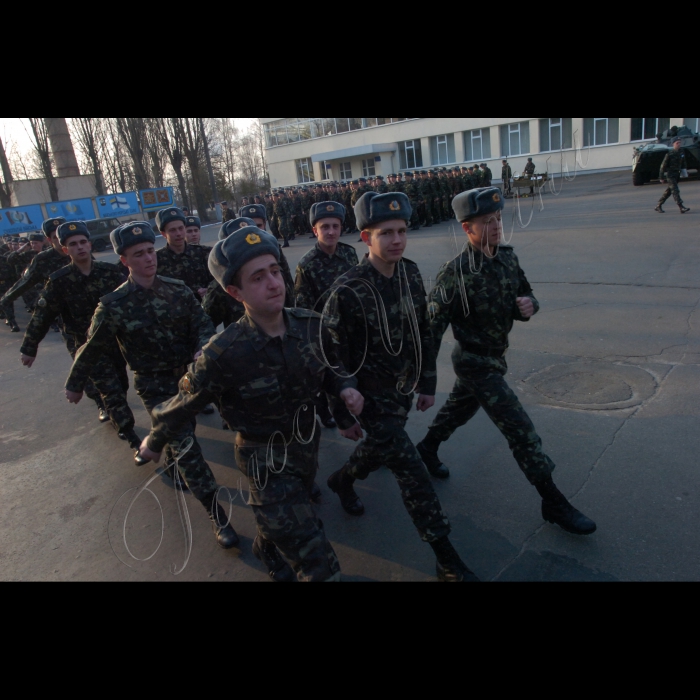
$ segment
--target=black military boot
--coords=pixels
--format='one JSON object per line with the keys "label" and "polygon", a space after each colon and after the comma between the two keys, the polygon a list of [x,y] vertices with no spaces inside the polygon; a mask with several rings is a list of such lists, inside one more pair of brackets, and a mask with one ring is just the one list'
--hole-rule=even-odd
{"label": "black military boot", "polygon": [[450,471],[441,461],[436,450],[430,449],[426,442],[428,441],[423,441],[416,447],[429,473],[436,478],[441,479],[447,479],[450,475]]}
{"label": "black military boot", "polygon": [[328,481],[328,487],[339,496],[343,509],[349,514],[355,516],[362,516],[365,512],[365,508],[354,489],[354,485],[355,479],[346,474],[345,467],[332,475]]}
{"label": "black military boot", "polygon": [[221,505],[217,503],[215,508],[214,505],[213,496],[208,499],[208,502],[203,502],[212,523],[212,526],[216,536],[217,542],[221,548],[228,550],[235,548],[239,545],[240,541],[238,536],[231,524],[228,521],[227,515],[224,511]]}
{"label": "black military boot", "polygon": [[544,520],[552,524],[556,524],[569,533],[579,535],[591,535],[597,530],[596,524],[590,519],[575,509],[558,489],[550,476],[548,480],[535,485],[543,500],[542,507],[542,515]]}
{"label": "black military boot", "polygon": [[655,209],[656,212],[664,214],[665,212],[662,207],[662,204],[659,204]]}
{"label": "black military boot", "polygon": [[292,569],[286,561],[282,557],[274,543],[264,539],[259,534],[255,540],[253,546],[253,553],[256,557],[268,570],[268,574],[273,582],[284,583],[289,583],[294,582],[296,578]]}
{"label": "black military boot", "polygon": [[130,448],[135,450],[139,449],[142,441],[133,429],[122,432],[118,433],[119,440],[120,439],[128,442]]}
{"label": "black military boot", "polygon": [[690,211],[690,208],[689,208],[682,206],[681,205],[680,210],[681,214],[685,214]]}
{"label": "black military boot", "polygon": [[12,333],[18,333],[20,332],[20,328],[16,322],[13,321],[8,324]]}
{"label": "black military boot", "polygon": [[441,539],[431,543],[430,544],[437,558],[437,565],[436,570],[439,581],[446,583],[471,582],[481,582],[478,578],[463,562],[447,537]]}

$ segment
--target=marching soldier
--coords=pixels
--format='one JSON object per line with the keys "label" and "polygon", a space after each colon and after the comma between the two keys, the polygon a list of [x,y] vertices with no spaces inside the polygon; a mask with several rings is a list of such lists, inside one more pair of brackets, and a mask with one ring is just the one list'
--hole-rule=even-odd
{"label": "marching soldier", "polygon": [[[16,279],[20,279],[23,273],[29,266],[33,260],[39,253],[43,251],[46,239],[42,233],[30,233],[27,238],[26,242],[20,245],[16,251],[11,253],[7,257],[7,261],[15,267]],[[41,284],[23,294],[22,297],[28,312],[32,313],[41,290]]]}
{"label": "marching soldier", "polygon": [[339,496],[343,508],[350,515],[361,516],[365,509],[354,489],[356,479],[364,480],[385,464],[397,479],[406,508],[423,540],[429,543],[437,556],[437,573],[440,581],[455,582],[476,579],[459,557],[449,540],[450,526],[421,458],[404,429],[417,391],[419,395],[417,405],[418,411],[426,411],[434,405],[437,374],[427,309],[426,294],[418,267],[403,256],[406,245],[407,225],[411,217],[411,205],[405,194],[393,193],[382,195],[368,193],[358,203],[356,216],[369,252],[360,264],[337,281],[327,305],[329,325],[338,334],[341,359],[348,372],[357,372],[358,387],[365,399],[365,407],[359,420],[367,436],[343,468],[331,476],[327,486]]}
{"label": "marching soldier", "polygon": [[[158,276],[154,232],[146,222],[131,222],[116,229],[110,234],[114,249],[130,272],[129,279],[115,291],[102,298],[93,317],[86,344],[78,351],[66,384],[66,397],[72,403],[79,403],[92,367],[118,343],[127,362],[135,374],[134,381],[136,390],[149,414],[158,406],[178,393],[178,383],[187,371],[187,366],[209,341],[216,332],[197,299],[183,281]],[[195,435],[196,420],[193,414],[162,446],[168,448],[167,464],[171,470],[175,464],[191,493],[203,504],[211,520],[218,544],[225,549],[235,548],[240,541],[216,498],[219,487],[203,456]],[[149,461],[137,452],[135,458],[137,466]],[[181,447],[191,439],[192,444],[185,452]]]}
{"label": "marching soldier", "polygon": [[511,179],[512,181],[512,170],[507,160],[505,158],[502,162],[502,178],[504,189],[504,194],[508,195],[512,195]]}
{"label": "marching soldier", "polygon": [[[64,339],[72,359],[86,340],[89,327],[100,298],[112,292],[124,282],[124,276],[116,265],[94,261],[91,255],[90,233],[84,222],[63,223],[57,230],[58,238],[71,262],[51,275],[41,296],[26,332],[20,352],[22,364],[31,368],[36,360],[39,346],[58,317],[62,318]],[[125,363],[117,345],[107,349],[97,365],[91,369],[85,388],[86,394],[97,404],[100,421],[111,420],[121,439],[127,441],[132,449],[137,450],[141,442],[134,430],[134,417],[128,405],[127,396],[129,384]]]}
{"label": "marching soldier", "polygon": [[411,205],[412,210],[410,222],[411,229],[415,231],[419,230],[421,224],[419,210],[421,200],[421,196],[419,188],[417,184],[414,180],[414,176],[412,172],[405,173],[406,182],[404,186],[404,192],[408,198]]}
{"label": "marching soldier", "polygon": [[[501,245],[502,235],[501,212],[505,206],[499,189],[491,188],[462,193],[454,202],[455,213],[468,238],[468,250],[442,268],[431,296],[429,308],[436,354],[446,329],[451,324],[458,346],[452,358],[457,379],[450,397],[433,422],[426,437],[417,447],[425,464],[434,473],[446,479],[450,473],[438,457],[439,444],[447,441],[458,428],[466,424],[482,408],[507,439],[516,461],[531,484],[535,486],[543,500],[542,513],[545,520],[557,524],[570,533],[587,536],[596,530],[596,524],[575,509],[559,491],[552,480],[554,465],[542,448],[542,443],[529,417],[505,379],[507,368],[505,357],[514,320],[526,322],[539,310],[539,305],[511,246]],[[474,256],[478,256],[480,273],[474,273]],[[471,313],[465,313],[466,301]]]}
{"label": "marching soldier", "polygon": [[11,327],[12,332],[20,332],[19,327],[16,322],[13,304],[15,300],[37,285],[45,285],[50,275],[70,263],[70,258],[64,253],[56,232],[59,226],[66,222],[64,218],[58,217],[44,222],[42,228],[44,235],[51,243],[51,249],[43,251],[36,256],[22,277],[3,297],[0,301],[0,306],[6,317],[6,324]]}
{"label": "marching soldier", "polygon": [[141,448],[143,457],[157,460],[168,441],[174,439],[204,404],[216,400],[223,415],[232,429],[238,431],[235,456],[239,469],[250,479],[250,501],[259,531],[252,550],[263,563],[274,581],[290,581],[319,582],[340,580],[339,561],[312,506],[309,493],[318,469],[319,437],[310,407],[321,390],[340,398],[347,408],[336,413],[341,424],[352,430],[363,403],[354,379],[342,379],[322,362],[324,351],[331,366],[342,368],[332,335],[321,327],[319,315],[303,309],[284,309],[284,285],[279,267],[279,244],[268,234],[254,227],[239,229],[215,247],[211,259],[212,272],[223,288],[245,306],[246,316],[211,341],[183,379],[177,397],[154,410],[153,430]]}
{"label": "marching soldier", "polygon": [[682,139],[676,138],[673,142],[673,151],[667,154],[662,164],[660,171],[660,179],[662,183],[668,181],[669,186],[659,202],[655,210],[660,213],[665,213],[662,207],[672,195],[682,214],[689,213],[690,209],[685,207],[681,197],[678,185],[682,170],[686,169],[686,161],[685,154],[682,149]]}
{"label": "marching soldier", "polygon": [[284,241],[283,248],[289,248],[289,242],[290,231],[289,226],[289,211],[287,202],[282,193],[278,192],[275,193],[273,198],[274,202],[273,210],[277,228]]}

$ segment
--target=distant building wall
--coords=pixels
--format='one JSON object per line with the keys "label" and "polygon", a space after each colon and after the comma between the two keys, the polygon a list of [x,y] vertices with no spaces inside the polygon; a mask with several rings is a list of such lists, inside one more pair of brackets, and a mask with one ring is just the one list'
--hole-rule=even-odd
{"label": "distant building wall", "polygon": [[[47,182],[45,179],[18,181],[13,182],[12,201],[12,207],[43,204],[51,200]],[[97,197],[97,193],[93,174],[74,177],[56,178],[60,201]]]}

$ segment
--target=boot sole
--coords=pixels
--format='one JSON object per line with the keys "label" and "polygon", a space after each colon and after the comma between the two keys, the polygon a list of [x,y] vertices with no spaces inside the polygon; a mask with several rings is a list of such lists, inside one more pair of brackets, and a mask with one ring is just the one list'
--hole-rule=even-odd
{"label": "boot sole", "polygon": [[[346,513],[352,516],[357,517],[364,515],[365,511],[364,505],[362,505],[361,509],[355,510],[357,511],[350,510],[343,504],[339,492],[332,484],[333,477],[330,477],[327,483],[329,489],[338,496],[341,501],[341,506]],[[358,499],[359,502],[359,496]]]}
{"label": "boot sole", "polygon": [[544,517],[544,520],[549,523],[555,525],[559,527],[567,533],[579,536],[588,536],[594,534],[597,530],[597,526],[594,526],[593,529],[586,531],[580,530],[576,530],[572,528],[564,526],[552,519]]}

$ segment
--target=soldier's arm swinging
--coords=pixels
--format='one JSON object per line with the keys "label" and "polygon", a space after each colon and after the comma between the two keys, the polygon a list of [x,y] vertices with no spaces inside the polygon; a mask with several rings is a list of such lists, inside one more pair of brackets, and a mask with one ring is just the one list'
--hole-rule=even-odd
{"label": "soldier's arm swinging", "polygon": [[457,282],[456,273],[457,261],[444,266],[439,273],[435,285],[430,294],[429,299],[428,312],[432,337],[433,351],[436,358],[439,354],[443,337],[452,320],[452,303],[458,304],[458,308],[462,308],[461,291]]}
{"label": "soldier's arm swinging", "polygon": [[56,319],[60,314],[60,307],[58,298],[53,286],[50,281],[46,288],[42,293],[26,331],[20,352],[22,356],[22,364],[31,368],[38,353],[38,346],[43,341]]}
{"label": "soldier's arm swinging", "polygon": [[10,304],[38,284],[42,283],[42,277],[37,268],[37,258],[34,258],[22,277],[9,291],[7,291],[0,301],[0,305]]}
{"label": "soldier's arm swinging", "polygon": [[518,265],[519,275],[519,283],[518,296],[516,302],[517,309],[515,310],[514,319],[526,322],[539,311],[540,306],[536,298],[523,270]]}

